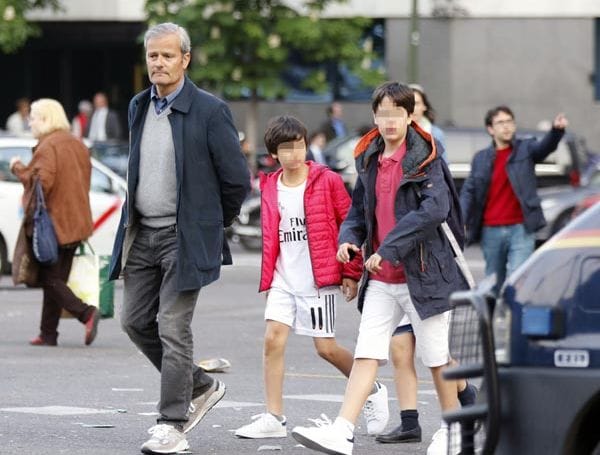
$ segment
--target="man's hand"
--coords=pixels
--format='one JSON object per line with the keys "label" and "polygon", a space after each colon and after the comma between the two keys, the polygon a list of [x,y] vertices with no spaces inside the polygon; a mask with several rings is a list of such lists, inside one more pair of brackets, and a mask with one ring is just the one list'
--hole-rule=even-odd
{"label": "man's hand", "polygon": [[553,127],[556,129],[564,130],[568,125],[568,120],[564,114],[565,113],[559,113],[555,118],[553,123]]}
{"label": "man's hand", "polygon": [[355,255],[360,252],[360,248],[353,244],[348,243],[344,243],[339,246],[338,251],[336,257],[337,261],[344,264],[352,260]]}
{"label": "man's hand", "polygon": [[350,278],[343,278],[342,287],[342,291],[345,298],[347,302],[348,302],[355,298],[357,294],[358,288],[357,281]]}
{"label": "man's hand", "polygon": [[381,263],[383,259],[381,256],[376,253],[373,253],[368,259],[365,263],[365,267],[370,273],[374,273],[375,274],[381,271],[382,269]]}
{"label": "man's hand", "polygon": [[10,160],[9,165],[9,169],[12,173],[13,168],[16,164],[21,162],[21,160],[19,156],[13,156]]}

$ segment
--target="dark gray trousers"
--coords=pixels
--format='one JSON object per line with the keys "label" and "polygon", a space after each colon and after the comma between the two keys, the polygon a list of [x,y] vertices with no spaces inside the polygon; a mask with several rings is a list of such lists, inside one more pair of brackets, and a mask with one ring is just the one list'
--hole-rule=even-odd
{"label": "dark gray trousers", "polygon": [[161,389],[159,407],[159,422],[171,422],[176,425],[186,422],[188,418],[188,410],[191,399],[207,390],[214,380],[193,363],[193,337],[191,327],[192,318],[199,290],[180,292],[176,290],[177,235],[175,226],[157,229],[142,226],[137,233],[128,255],[123,273],[124,277],[124,300],[121,318],[122,327],[134,343],[161,373]]}

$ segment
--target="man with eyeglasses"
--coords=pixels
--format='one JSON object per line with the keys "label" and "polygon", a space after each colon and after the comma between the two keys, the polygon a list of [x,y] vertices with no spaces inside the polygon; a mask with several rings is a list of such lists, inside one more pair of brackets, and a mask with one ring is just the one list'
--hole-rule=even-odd
{"label": "man with eyeglasses", "polygon": [[489,147],[478,152],[473,158],[470,173],[461,190],[460,199],[463,215],[466,225],[466,240],[468,244],[480,241],[486,265],[485,275],[496,274],[496,284],[494,290],[498,293],[507,275],[511,273],[532,254],[535,247],[535,232],[546,225],[536,187],[535,164],[541,162],[556,149],[569,122],[563,113],[557,115],[549,132],[539,142],[536,138],[521,139],[515,138],[516,126],[513,113],[507,106],[498,106],[488,111],[485,117],[486,128],[493,140]]}

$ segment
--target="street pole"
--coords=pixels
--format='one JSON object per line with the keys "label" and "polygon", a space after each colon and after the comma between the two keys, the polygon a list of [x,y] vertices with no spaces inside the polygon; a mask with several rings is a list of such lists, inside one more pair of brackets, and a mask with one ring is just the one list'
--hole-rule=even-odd
{"label": "street pole", "polygon": [[418,0],[412,0],[412,7],[410,24],[409,47],[408,72],[408,83],[419,83],[418,64],[418,48],[420,40],[418,7]]}

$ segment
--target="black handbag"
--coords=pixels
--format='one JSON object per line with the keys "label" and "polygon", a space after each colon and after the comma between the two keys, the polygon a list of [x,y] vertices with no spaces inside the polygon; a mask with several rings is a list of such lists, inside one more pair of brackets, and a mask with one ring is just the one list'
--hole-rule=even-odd
{"label": "black handbag", "polygon": [[50,265],[56,263],[58,259],[58,243],[53,224],[46,207],[42,186],[38,178],[35,181],[35,190],[36,206],[33,217],[33,227],[32,248],[35,259],[42,265]]}

